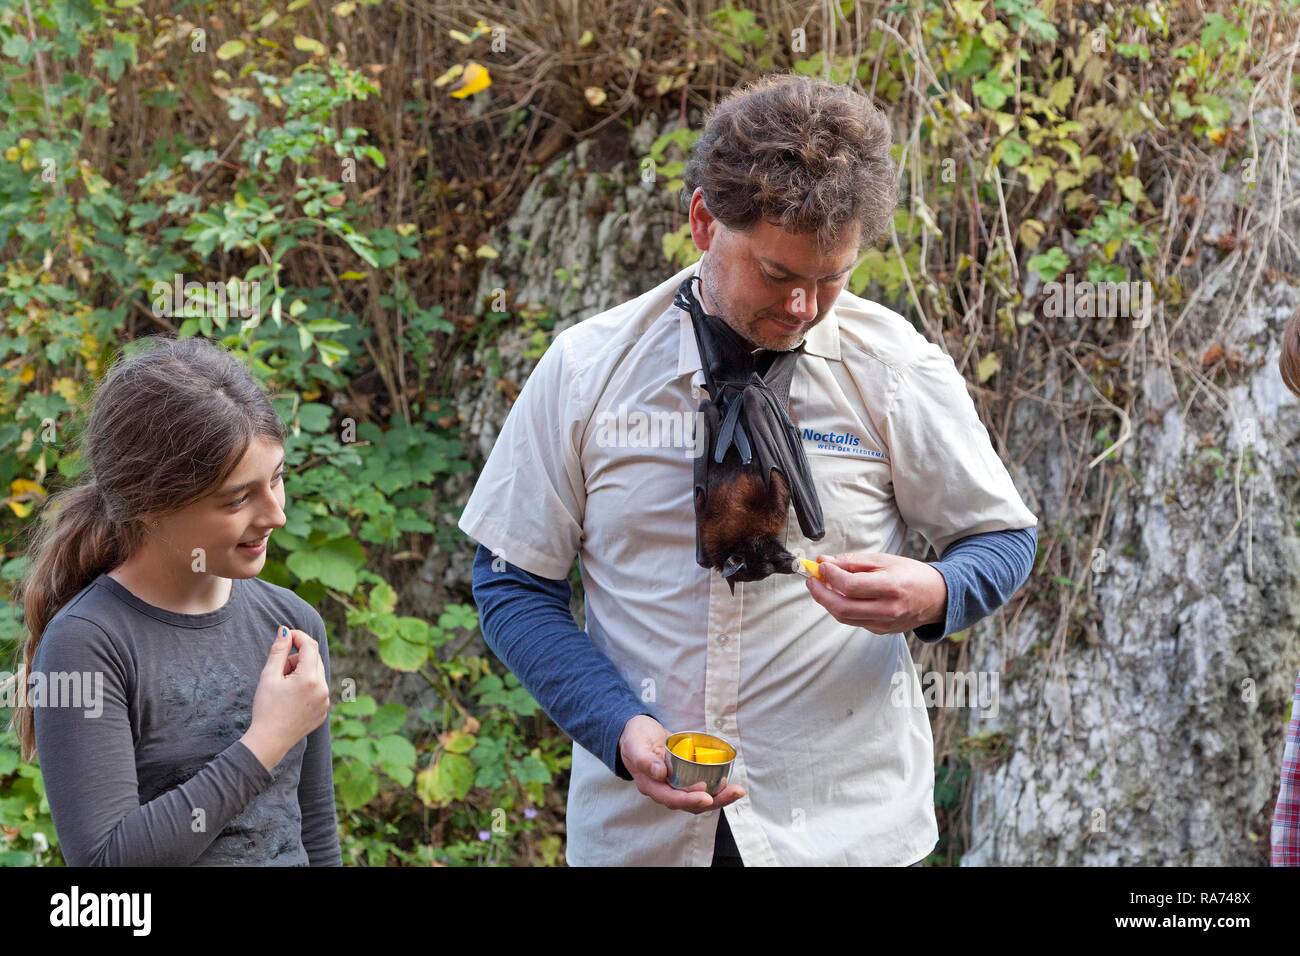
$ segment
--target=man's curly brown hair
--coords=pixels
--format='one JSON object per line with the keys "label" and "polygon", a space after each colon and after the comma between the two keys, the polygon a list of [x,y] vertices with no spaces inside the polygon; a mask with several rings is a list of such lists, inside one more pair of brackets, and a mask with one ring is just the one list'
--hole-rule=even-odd
{"label": "man's curly brown hair", "polygon": [[891,132],[886,116],[867,97],[845,86],[794,74],[769,74],[738,89],[713,107],[683,173],[687,197],[701,186],[706,209],[727,227],[744,232],[762,219],[795,234],[815,233],[823,254],[851,241],[856,228],[859,249],[873,242],[887,227],[897,202],[894,164],[890,158]]}

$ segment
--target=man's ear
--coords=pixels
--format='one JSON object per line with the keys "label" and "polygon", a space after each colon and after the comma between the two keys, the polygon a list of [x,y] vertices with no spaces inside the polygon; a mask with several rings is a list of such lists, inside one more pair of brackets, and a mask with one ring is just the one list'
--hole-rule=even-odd
{"label": "man's ear", "polygon": [[717,230],[721,225],[705,206],[702,187],[696,187],[691,197],[689,209],[689,219],[692,238],[699,250],[707,251],[712,244],[716,235]]}

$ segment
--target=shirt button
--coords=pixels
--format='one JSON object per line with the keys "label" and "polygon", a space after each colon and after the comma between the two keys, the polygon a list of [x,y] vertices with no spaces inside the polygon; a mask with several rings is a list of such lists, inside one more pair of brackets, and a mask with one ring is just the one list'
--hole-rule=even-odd
{"label": "shirt button", "polygon": [[725,720],[719,717],[715,719],[714,723],[715,729],[722,730],[725,726]]}
{"label": "shirt button", "polygon": [[724,633],[719,636],[718,639],[719,644],[726,645],[730,639],[728,635]]}

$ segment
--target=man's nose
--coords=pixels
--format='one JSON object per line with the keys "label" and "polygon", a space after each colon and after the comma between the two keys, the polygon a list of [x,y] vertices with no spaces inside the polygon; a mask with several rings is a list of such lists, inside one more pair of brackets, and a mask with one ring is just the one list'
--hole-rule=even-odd
{"label": "man's nose", "polygon": [[811,287],[797,286],[792,289],[790,295],[785,303],[785,310],[791,321],[804,323],[810,322],[816,318],[818,313],[816,288],[815,284]]}

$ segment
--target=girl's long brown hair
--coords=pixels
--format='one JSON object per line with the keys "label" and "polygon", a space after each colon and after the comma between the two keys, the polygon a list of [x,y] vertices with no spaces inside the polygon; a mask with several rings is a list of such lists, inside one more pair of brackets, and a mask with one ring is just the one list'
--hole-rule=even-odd
{"label": "girl's long brown hair", "polygon": [[[257,435],[283,444],[286,429],[269,398],[236,357],[225,348],[204,339],[156,335],[134,343],[140,349],[114,363],[95,393],[81,443],[87,466],[84,481],[50,497],[31,531],[28,568],[16,587],[15,600],[21,604],[27,636],[16,678],[25,685],[45,628],[56,613],[97,576],[122,564],[141,543],[146,520],[178,511],[222,486]],[[30,705],[23,694],[11,718],[25,760],[35,754],[34,722]]]}
{"label": "girl's long brown hair", "polygon": [[1300,397],[1300,310],[1297,310],[1288,321],[1284,330],[1279,365],[1282,378],[1287,387]]}

